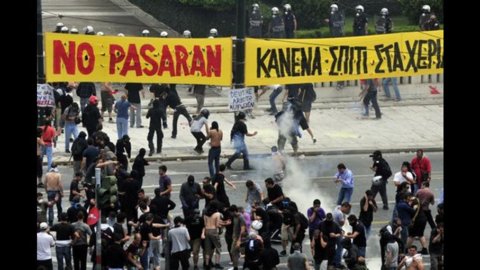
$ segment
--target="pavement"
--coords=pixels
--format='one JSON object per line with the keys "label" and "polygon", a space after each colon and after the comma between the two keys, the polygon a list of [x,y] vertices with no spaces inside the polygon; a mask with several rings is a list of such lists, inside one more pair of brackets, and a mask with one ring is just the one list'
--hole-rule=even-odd
{"label": "pavement", "polygon": [[[305,130],[299,141],[299,155],[310,155],[346,154],[367,153],[379,149],[386,153],[391,152],[409,152],[422,147],[427,151],[443,151],[443,87],[442,83],[430,84],[423,84],[407,84],[399,86],[403,101],[397,102],[386,98],[383,93],[379,93],[379,103],[382,113],[382,119],[376,121],[372,110],[369,119],[362,119],[363,106],[358,99],[359,88],[354,86],[338,90],[333,87],[316,86],[317,100],[314,102],[310,118],[310,126],[317,140],[315,144]],[[146,159],[153,161],[186,160],[205,159],[208,155],[208,141],[204,146],[204,153],[199,155],[193,149],[197,143],[190,132],[188,122],[183,116],[179,116],[177,139],[171,139],[172,116],[173,112],[170,108],[167,112],[168,129],[163,129],[164,135],[162,152]],[[277,144],[278,130],[274,117],[264,110],[269,107],[268,92],[258,102],[253,112],[255,119],[247,118],[247,127],[250,132],[257,131],[257,136],[247,137],[246,141],[250,155],[265,155],[270,153],[270,147]],[[208,87],[204,106],[212,111],[208,122],[217,121],[224,134],[221,157],[227,157],[235,152],[228,137],[234,120],[233,113],[228,112],[228,88]],[[142,123],[144,128],[129,128],[128,133],[131,138],[133,159],[142,147],[148,149],[147,135],[149,122],[145,117],[147,105],[152,95],[147,89],[142,102]],[[187,107],[191,115],[196,113],[196,98],[187,91],[187,86],[177,85],[177,89],[182,101]],[[58,139],[57,146],[54,150],[54,161],[60,164],[68,164],[70,155],[64,152],[64,137],[63,133]],[[104,130],[115,143],[117,139],[116,124],[104,120]],[[430,86],[437,88],[440,93],[434,95],[430,93]],[[285,149],[288,154],[293,152],[291,146],[287,144]],[[281,107],[281,95],[276,100],[277,108]],[[122,89],[122,85],[113,85],[118,89]],[[115,95],[118,99],[121,91]],[[78,97],[74,96],[74,100],[78,102]],[[84,129],[79,125],[79,131]]]}

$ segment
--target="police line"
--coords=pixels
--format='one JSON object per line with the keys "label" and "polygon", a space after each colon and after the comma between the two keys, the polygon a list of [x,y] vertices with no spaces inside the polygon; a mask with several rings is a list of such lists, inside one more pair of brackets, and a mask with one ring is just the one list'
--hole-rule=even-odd
{"label": "police line", "polygon": [[352,80],[370,78],[392,77],[428,74],[443,73],[443,30],[423,32],[410,32],[391,34],[323,39],[246,39],[246,63],[245,82],[246,86],[275,84],[284,84]]}
{"label": "police line", "polygon": [[[332,81],[443,73],[443,30],[438,31],[418,32],[324,39],[246,39],[245,82],[246,86]],[[76,35],[45,33],[46,78],[48,82],[65,81],[167,83],[216,85],[231,85],[232,77],[232,40],[228,38],[202,39],[129,37]]]}
{"label": "police line", "polygon": [[75,35],[51,33],[45,33],[45,46],[46,78],[47,82],[65,81],[116,82],[165,83],[223,85],[231,85],[232,71],[232,38],[198,39],[172,38],[166,39],[159,38]]}

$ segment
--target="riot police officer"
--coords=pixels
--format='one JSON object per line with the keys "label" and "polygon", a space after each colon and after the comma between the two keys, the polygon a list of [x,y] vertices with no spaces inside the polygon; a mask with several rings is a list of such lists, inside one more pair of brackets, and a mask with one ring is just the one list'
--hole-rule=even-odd
{"label": "riot police officer", "polygon": [[272,19],[270,23],[269,28],[270,37],[275,38],[284,38],[285,36],[285,29],[284,22],[282,16],[280,16],[278,7],[274,7],[271,9],[272,13]]}
{"label": "riot police officer", "polygon": [[380,16],[377,20],[375,26],[376,33],[379,34],[391,33],[393,28],[393,23],[389,15],[389,12],[387,8],[382,8],[380,12]]}
{"label": "riot police officer", "polygon": [[252,6],[252,11],[250,15],[249,22],[249,36],[252,37],[256,38],[260,38],[262,37],[262,33],[263,17],[261,14],[260,7],[259,9],[259,4],[255,3]]}
{"label": "riot police officer", "polygon": [[191,38],[192,36],[191,35],[191,31],[189,30],[184,30],[183,35],[184,38]]}
{"label": "riot police officer", "polygon": [[290,4],[285,4],[284,7],[285,12],[284,15],[285,34],[286,38],[293,38],[296,36],[294,36],[297,26],[296,18],[294,14],[292,13],[292,9]]}
{"label": "riot police officer", "polygon": [[419,21],[419,26],[422,31],[428,30],[427,27],[427,22],[430,18],[430,15],[431,9],[429,5],[423,5],[421,10],[422,12]]}
{"label": "riot police officer", "polygon": [[354,36],[359,36],[366,35],[368,32],[368,28],[367,30],[368,24],[368,20],[364,12],[364,7],[361,5],[359,5],[355,7],[356,12],[355,17],[353,23],[353,32]]}

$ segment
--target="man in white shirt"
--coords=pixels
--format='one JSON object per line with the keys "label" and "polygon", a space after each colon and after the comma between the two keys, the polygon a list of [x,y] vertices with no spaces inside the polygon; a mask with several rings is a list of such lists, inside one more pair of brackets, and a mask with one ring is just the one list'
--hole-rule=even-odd
{"label": "man in white shirt", "polygon": [[411,185],[415,184],[415,180],[413,175],[412,173],[408,171],[409,165],[409,163],[407,162],[403,162],[402,164],[401,171],[396,173],[395,173],[393,181],[395,185],[397,188],[404,182],[408,182],[409,184],[408,192],[412,192],[411,191],[410,185]]}
{"label": "man in white shirt", "polygon": [[55,244],[53,236],[49,233],[48,229],[48,225],[45,221],[40,224],[40,232],[37,233],[37,267],[43,266],[46,270],[53,270],[52,257],[51,253],[51,249]]}

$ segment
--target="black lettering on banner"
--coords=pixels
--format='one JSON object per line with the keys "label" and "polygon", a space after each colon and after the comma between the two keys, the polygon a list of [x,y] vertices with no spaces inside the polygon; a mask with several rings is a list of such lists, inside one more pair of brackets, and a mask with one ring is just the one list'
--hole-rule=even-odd
{"label": "black lettering on banner", "polygon": [[418,40],[415,40],[412,46],[409,41],[406,41],[406,45],[408,56],[409,57],[408,60],[407,66],[405,70],[405,71],[409,71],[410,67],[412,67],[415,73],[418,70],[415,64],[415,57],[416,49],[418,44]]}
{"label": "black lettering on banner", "polygon": [[270,53],[271,50],[269,49],[266,51],[264,55],[262,55],[261,51],[261,47],[258,47],[257,50],[257,78],[261,78],[261,72],[262,70],[265,74],[265,77],[269,78],[270,76],[270,74],[266,66],[265,65],[265,61]]}
{"label": "black lettering on banner", "polygon": [[287,48],[286,50],[286,54],[285,54],[283,49],[279,49],[279,52],[278,57],[279,55],[280,72],[279,77],[285,77],[285,73],[289,76],[291,76],[290,65],[290,48]]}
{"label": "black lettering on banner", "polygon": [[302,60],[301,63],[302,63],[301,76],[306,76],[304,75],[310,76],[311,72],[312,56],[312,47],[308,47],[308,56],[304,48],[301,49]]}
{"label": "black lettering on banner", "polygon": [[441,44],[441,40],[439,39],[436,40],[437,46],[437,63],[436,68],[443,68],[443,55],[441,53],[442,49]]}
{"label": "black lettering on banner", "polygon": [[343,75],[342,68],[342,63],[346,62],[345,61],[344,57],[345,51],[348,51],[348,46],[340,46],[339,53],[339,60],[337,66],[337,70],[339,71],[340,75]]}
{"label": "black lettering on banner", "polygon": [[361,60],[362,50],[365,49],[366,51],[366,47],[354,47],[357,52],[356,67],[356,74],[360,74],[361,72]]}
{"label": "black lettering on banner", "polygon": [[429,39],[428,42],[428,52],[427,56],[428,60],[428,69],[432,69],[433,57],[435,57],[437,53],[437,50],[439,50],[439,48],[437,48],[437,44],[435,40]]}
{"label": "black lettering on banner", "polygon": [[388,71],[391,72],[392,72],[392,65],[391,50],[393,47],[393,45],[389,45],[384,48],[384,53],[386,57]]}
{"label": "black lettering on banner", "polygon": [[402,71],[404,70],[403,65],[402,54],[401,56],[400,46],[398,42],[395,42],[394,45],[394,50],[393,67],[392,71],[397,71],[398,68],[401,72]]}
{"label": "black lettering on banner", "polygon": [[315,50],[313,62],[311,73],[311,75],[315,75],[315,72],[317,72],[317,75],[322,75],[321,60],[321,56],[320,47],[315,47]]}
{"label": "black lettering on banner", "polygon": [[277,75],[277,78],[280,74],[279,69],[279,65],[277,57],[277,53],[275,49],[274,48],[271,52],[269,61],[268,65],[268,69],[270,72],[273,68],[274,69]]}
{"label": "black lettering on banner", "polygon": [[297,77],[295,76],[300,76],[300,75],[299,71],[298,73],[296,68],[298,65],[299,67],[301,63],[299,62],[296,56],[297,53],[300,52],[301,49],[299,48],[292,48],[292,53],[291,57],[292,69],[291,67],[292,72],[292,76]]}
{"label": "black lettering on banner", "polygon": [[377,55],[378,62],[375,68],[375,73],[384,73],[386,72],[382,69],[380,69],[383,62],[382,52],[383,50],[383,45],[384,44],[374,45],[375,51]]}
{"label": "black lettering on banner", "polygon": [[363,57],[362,57],[364,73],[362,74],[366,74],[368,73],[367,58],[367,51],[365,46],[364,49],[362,52]]}
{"label": "black lettering on banner", "polygon": [[423,56],[423,49],[428,49],[424,46],[428,44],[428,41],[426,40],[421,40],[420,39],[418,48],[417,65],[418,69],[426,69],[427,67],[427,63],[424,61],[427,60],[427,56]]}
{"label": "black lettering on banner", "polygon": [[353,73],[353,68],[354,54],[355,48],[353,47],[351,48],[350,49],[350,54],[348,63],[349,65],[349,69],[348,67],[349,72],[348,74],[352,75]]}
{"label": "black lettering on banner", "polygon": [[335,51],[338,50],[339,47],[337,46],[331,46],[329,49],[331,57],[332,57],[332,61],[329,73],[329,75],[335,76],[339,74],[335,72],[335,67],[337,63],[337,57]]}

